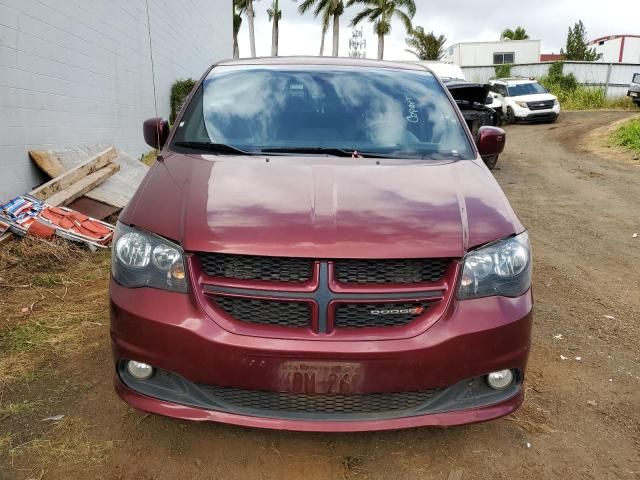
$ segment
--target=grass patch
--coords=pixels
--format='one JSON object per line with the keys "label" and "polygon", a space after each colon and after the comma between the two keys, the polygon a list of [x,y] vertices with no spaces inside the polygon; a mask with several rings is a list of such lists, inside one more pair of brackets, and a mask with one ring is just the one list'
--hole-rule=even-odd
{"label": "grass patch", "polygon": [[32,284],[37,287],[50,288],[57,286],[62,284],[61,280],[58,275],[48,274],[42,274],[34,276],[32,280]]}
{"label": "grass patch", "polygon": [[46,329],[40,324],[32,322],[26,322],[14,325],[0,332],[0,352],[23,352],[41,344],[47,335]]}
{"label": "grass patch", "polygon": [[80,466],[84,469],[102,464],[106,460],[118,441],[110,440],[92,440],[87,433],[91,426],[75,418],[66,418],[57,424],[52,430],[41,439],[34,440],[12,447],[11,437],[5,440],[5,449],[8,445],[8,452],[11,459],[11,463],[15,466],[26,463],[34,472],[46,470],[54,466],[64,466],[75,465]]}
{"label": "grass patch", "polygon": [[623,147],[636,153],[640,153],[640,118],[636,118],[622,125],[613,132],[610,138],[610,142],[611,144]]}
{"label": "grass patch", "polygon": [[0,419],[25,413],[30,413],[34,411],[36,407],[36,403],[32,402],[25,401],[18,403],[14,403],[0,404]]}
{"label": "grass patch", "polygon": [[606,98],[603,88],[579,86],[570,90],[563,89],[559,84],[548,84],[545,85],[550,92],[557,97],[563,110],[581,110],[604,109],[623,109],[627,110],[631,109],[635,106],[628,97]]}
{"label": "grass patch", "polygon": [[152,166],[156,161],[158,153],[158,151],[154,149],[146,153],[141,156],[140,161],[148,166]]}
{"label": "grass patch", "polygon": [[43,358],[59,358],[88,348],[87,336],[108,323],[108,297],[107,293],[110,265],[110,252],[102,250],[94,253],[63,240],[49,242],[26,237],[3,245],[0,251],[0,342],[0,390],[5,382],[22,381],[34,371]]}

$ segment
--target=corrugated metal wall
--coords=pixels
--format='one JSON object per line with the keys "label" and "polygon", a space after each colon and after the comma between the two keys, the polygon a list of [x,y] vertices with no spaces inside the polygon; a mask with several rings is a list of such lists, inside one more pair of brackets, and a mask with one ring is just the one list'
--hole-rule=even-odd
{"label": "corrugated metal wall", "polygon": [[[141,124],[144,119],[155,115],[145,0],[0,0],[0,201],[29,190],[42,179],[27,157],[27,150],[35,148],[52,148],[68,145],[111,143],[135,156],[147,150],[142,139]],[[161,115],[168,116],[170,86],[176,79],[187,77],[198,78],[213,61],[232,56],[232,17],[231,0],[149,0],[153,47],[158,91],[158,107]]]}

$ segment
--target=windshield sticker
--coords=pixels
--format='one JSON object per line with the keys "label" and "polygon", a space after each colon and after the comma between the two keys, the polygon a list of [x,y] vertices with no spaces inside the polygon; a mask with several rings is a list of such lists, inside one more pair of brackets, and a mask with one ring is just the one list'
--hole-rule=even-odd
{"label": "windshield sticker", "polygon": [[406,99],[409,114],[405,117],[408,122],[413,123],[419,123],[418,111],[415,103],[413,99],[409,95],[405,95],[405,101]]}

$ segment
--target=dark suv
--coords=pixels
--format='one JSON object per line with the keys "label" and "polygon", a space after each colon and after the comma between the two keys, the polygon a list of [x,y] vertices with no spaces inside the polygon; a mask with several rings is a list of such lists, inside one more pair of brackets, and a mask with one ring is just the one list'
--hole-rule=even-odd
{"label": "dark suv", "polygon": [[150,146],[161,148],[160,156],[120,218],[114,242],[110,302],[116,392],[128,403],[142,410],[184,419],[216,421],[248,426],[310,431],[353,431],[464,424],[493,419],[513,412],[521,404],[532,322],[531,255],[527,233],[480,156],[501,153],[506,138],[502,129],[480,127],[476,144],[453,98],[426,66],[333,58],[277,58],[224,62],[212,67],[195,88],[172,129],[158,118],[145,122],[144,135]]}

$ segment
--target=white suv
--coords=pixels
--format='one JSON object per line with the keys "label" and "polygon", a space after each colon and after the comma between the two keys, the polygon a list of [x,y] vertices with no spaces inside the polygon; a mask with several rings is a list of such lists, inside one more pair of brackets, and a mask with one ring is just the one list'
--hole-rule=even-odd
{"label": "white suv", "polygon": [[509,123],[517,121],[540,121],[555,122],[560,112],[560,105],[557,98],[551,94],[542,86],[534,80],[521,78],[503,78],[490,81],[492,96],[501,103],[501,111],[504,119]]}

